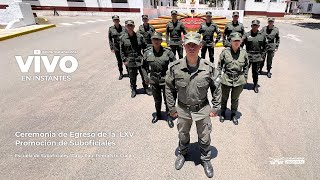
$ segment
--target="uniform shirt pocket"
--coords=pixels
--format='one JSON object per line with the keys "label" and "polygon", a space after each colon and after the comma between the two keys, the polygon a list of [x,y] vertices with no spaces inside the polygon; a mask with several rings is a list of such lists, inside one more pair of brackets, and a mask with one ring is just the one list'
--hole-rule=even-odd
{"label": "uniform shirt pocket", "polygon": [[197,95],[199,99],[200,100],[205,99],[207,96],[207,91],[209,86],[209,82],[205,80],[201,80],[203,81],[200,81],[196,83],[197,86],[196,90],[198,91],[196,91],[198,95]]}
{"label": "uniform shirt pocket", "polygon": [[179,88],[186,88],[187,84],[185,81],[181,80],[177,80],[176,82],[176,86]]}

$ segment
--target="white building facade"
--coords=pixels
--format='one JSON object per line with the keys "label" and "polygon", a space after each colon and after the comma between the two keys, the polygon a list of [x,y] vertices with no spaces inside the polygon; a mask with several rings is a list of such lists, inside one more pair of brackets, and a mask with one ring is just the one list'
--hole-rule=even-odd
{"label": "white building facade", "polygon": [[309,13],[315,15],[320,16],[320,3],[317,3],[313,0],[300,0],[297,2],[297,6],[300,12],[298,13]]}
{"label": "white building facade", "polygon": [[[51,10],[55,9],[58,11],[89,11],[112,12],[132,12],[139,13],[143,12],[143,9],[153,8],[156,9],[160,6],[161,7],[167,7],[175,5],[182,6],[189,6],[191,5],[199,7],[208,7],[210,0],[23,0],[23,2],[29,2],[32,6],[33,10]],[[221,10],[244,10],[244,15],[260,15],[276,17],[281,17],[285,15],[287,3],[282,0],[212,0],[214,8]],[[0,0],[0,9],[6,8],[9,3],[14,1],[12,0]],[[316,6],[314,4],[312,10],[317,11],[318,7],[316,2]]]}

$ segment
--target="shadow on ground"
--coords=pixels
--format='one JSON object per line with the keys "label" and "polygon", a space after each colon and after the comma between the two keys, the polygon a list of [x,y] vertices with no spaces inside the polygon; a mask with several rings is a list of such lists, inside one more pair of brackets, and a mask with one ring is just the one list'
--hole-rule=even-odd
{"label": "shadow on ground", "polygon": [[[225,112],[225,120],[230,120],[231,122],[231,113],[232,113],[230,109],[228,107]],[[240,124],[242,113],[238,111],[236,113],[236,117],[240,118],[238,120]],[[221,113],[222,112],[219,112],[219,117]]]}
{"label": "shadow on ground", "polygon": [[[196,166],[200,164],[201,164],[201,158],[200,160],[201,155],[200,151],[200,147],[198,143],[199,142],[194,142],[189,144],[188,152],[186,157],[186,161],[193,161]],[[214,146],[210,146],[211,152],[211,154],[210,158],[212,159],[216,158],[218,154],[218,151]],[[176,148],[175,155],[177,156],[179,152],[178,149],[179,148]]]}
{"label": "shadow on ground", "polygon": [[311,23],[296,23],[295,25],[300,27],[307,28],[315,30],[319,30],[320,28],[320,23],[313,23],[309,22]]}

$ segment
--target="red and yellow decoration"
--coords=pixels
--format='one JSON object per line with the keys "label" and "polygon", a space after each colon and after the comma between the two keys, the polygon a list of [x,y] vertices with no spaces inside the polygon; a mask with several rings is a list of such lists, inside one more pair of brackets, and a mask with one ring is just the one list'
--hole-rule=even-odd
{"label": "red and yellow decoration", "polygon": [[[189,13],[190,14],[182,13],[178,13],[178,18],[185,26],[187,30],[187,32],[193,32],[197,31],[200,27],[201,23],[205,22],[206,18],[206,14],[194,13],[195,14]],[[152,19],[148,22],[152,25],[153,25],[157,32],[161,32],[165,37],[166,29],[166,23],[172,20],[171,16],[160,16],[157,18]],[[218,26],[221,32],[223,33],[225,25],[231,20],[227,20],[226,17],[213,16],[212,19]],[[220,47],[224,45],[220,42],[216,44],[216,47]],[[166,43],[164,42],[161,44],[166,47]]]}

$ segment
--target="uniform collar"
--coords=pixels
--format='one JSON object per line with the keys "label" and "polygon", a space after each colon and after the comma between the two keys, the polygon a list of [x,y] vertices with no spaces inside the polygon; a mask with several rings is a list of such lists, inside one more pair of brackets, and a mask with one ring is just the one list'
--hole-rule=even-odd
{"label": "uniform collar", "polygon": [[235,24],[232,20],[231,24],[232,22],[232,25],[239,25],[239,21],[238,20]]}
{"label": "uniform collar", "polygon": [[[185,72],[189,72],[188,66],[187,64],[187,60],[186,56],[185,56],[182,61],[181,66],[181,70]],[[205,66],[203,60],[204,59],[201,59],[198,55],[198,62],[199,64],[197,72],[201,71],[205,71]]]}
{"label": "uniform collar", "polygon": [[274,25],[271,27],[273,28],[269,28],[269,26],[266,26],[267,30],[268,29],[274,29]]}
{"label": "uniform collar", "polygon": [[164,50],[165,49],[161,46],[160,45],[160,49],[158,53],[154,48],[153,46],[152,50],[153,48],[153,53],[156,55],[161,54]]}
{"label": "uniform collar", "polygon": [[230,48],[231,54],[236,54],[240,53],[240,46],[236,52],[234,52],[231,46]]}
{"label": "uniform collar", "polygon": [[119,24],[119,28],[118,28],[114,25],[115,30],[116,29],[118,29],[122,28],[121,24]]}
{"label": "uniform collar", "polygon": [[128,38],[132,37],[136,37],[136,33],[134,32],[133,31],[133,36],[130,36],[128,32],[127,33]]}

